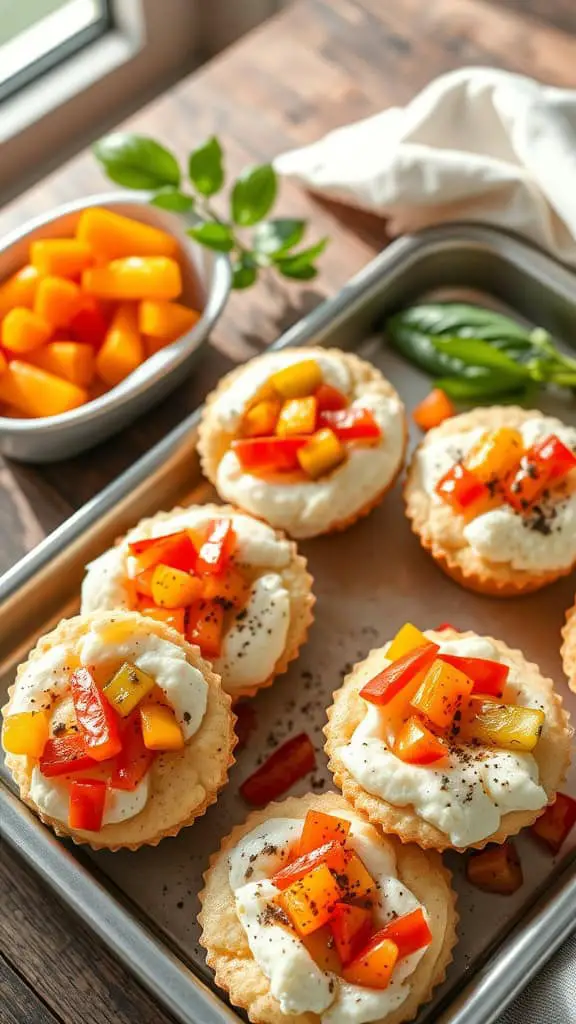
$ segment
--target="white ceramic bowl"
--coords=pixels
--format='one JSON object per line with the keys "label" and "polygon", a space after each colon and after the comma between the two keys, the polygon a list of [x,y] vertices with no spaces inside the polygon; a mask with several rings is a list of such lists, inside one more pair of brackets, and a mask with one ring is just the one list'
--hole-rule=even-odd
{"label": "white ceramic bowl", "polygon": [[20,419],[0,416],[0,451],[8,457],[27,462],[51,462],[71,456],[94,445],[119,430],[161,399],[188,375],[212,328],[223,310],[231,288],[231,270],[227,255],[212,252],[196,244],[185,232],[196,221],[193,215],[175,215],[148,205],[146,194],[133,196],[124,192],[94,195],[61,206],[47,215],[34,219],[4,238],[0,245],[0,282],[28,261],[28,247],[31,241],[41,238],[72,236],[81,212],[87,207],[101,206],[168,231],[180,241],[183,278],[183,301],[192,303],[200,288],[203,307],[202,316],[192,329],[171,345],[148,359],[125,380],[105,394],[74,410],[57,416],[34,419]]}

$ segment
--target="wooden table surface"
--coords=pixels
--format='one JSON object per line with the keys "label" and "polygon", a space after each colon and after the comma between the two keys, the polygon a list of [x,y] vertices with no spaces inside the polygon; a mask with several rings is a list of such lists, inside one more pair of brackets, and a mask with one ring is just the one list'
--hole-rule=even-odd
{"label": "wooden table surface", "polygon": [[[301,0],[129,120],[129,129],[162,137],[182,154],[214,132],[223,139],[231,173],[249,163],[267,160],[284,149],[313,140],[331,128],[408,99],[437,74],[465,65],[499,66],[528,74],[555,85],[576,84],[576,5],[570,0],[399,0]],[[109,1024],[165,1024],[169,1018],[37,881],[7,847],[2,848],[0,864],[0,1024]],[[284,212],[311,218],[311,237],[332,236],[318,280],[301,287],[264,281],[252,291],[234,295],[213,337],[214,351],[205,372],[214,379],[232,362],[254,354],[325,295],[334,292],[387,242],[383,222],[311,199],[295,188],[284,186],[280,205]],[[174,426],[201,398],[192,380],[153,413],[98,449],[68,462],[38,468],[0,461],[0,571],[6,568]],[[84,153],[0,212],[0,234],[56,204],[103,188],[103,179],[90,153]]]}

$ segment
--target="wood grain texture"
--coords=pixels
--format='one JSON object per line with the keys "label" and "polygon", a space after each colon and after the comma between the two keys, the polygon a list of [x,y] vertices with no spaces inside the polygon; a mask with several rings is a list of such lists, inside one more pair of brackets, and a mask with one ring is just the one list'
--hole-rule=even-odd
{"label": "wood grain texture", "polygon": [[[404,103],[437,74],[469,64],[503,67],[559,85],[574,85],[576,74],[576,6],[573,0],[365,0],[301,0],[129,120],[127,128],[163,138],[182,155],[215,131],[224,140],[230,177],[248,163],[269,159],[284,149],[312,141],[330,129],[393,104]],[[191,410],[219,375],[233,364],[254,354],[345,281],[387,243],[386,225],[376,217],[354,213],[334,203],[319,201],[292,186],[283,185],[278,212],[311,218],[310,239],[327,234],[333,239],[322,261],[320,278],[303,287],[264,277],[256,290],[234,295],[212,338],[212,350],[201,369],[170,398],[115,439],[78,458],[40,469],[0,463],[0,569],[5,569],[67,515],[101,489]],[[166,1019],[137,987],[11,856],[3,855],[0,871],[0,947],[17,972],[9,971],[4,983],[12,994],[18,987],[18,974],[38,994],[42,1008],[34,1017],[36,1002],[24,983],[20,999],[11,998],[8,1024],[51,1023],[53,1018],[89,1024],[163,1024]],[[62,202],[107,187],[91,155],[85,152],[0,212],[0,234]]]}
{"label": "wood grain texture", "polygon": [[7,962],[0,954],[0,1011],[2,1024],[20,1024],[24,1021],[34,1022],[34,1024],[59,1024],[59,1021],[24,982],[20,976]]}

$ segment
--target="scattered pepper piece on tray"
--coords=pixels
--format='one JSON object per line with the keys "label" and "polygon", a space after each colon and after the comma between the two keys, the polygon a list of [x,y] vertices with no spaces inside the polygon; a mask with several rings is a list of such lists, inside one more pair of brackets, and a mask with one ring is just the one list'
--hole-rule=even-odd
{"label": "scattered pepper piece on tray", "polygon": [[316,767],[316,758],[314,748],[310,739],[306,733],[301,733],[288,740],[274,751],[272,755],[240,786],[240,792],[245,801],[254,806],[262,806],[277,798]]}

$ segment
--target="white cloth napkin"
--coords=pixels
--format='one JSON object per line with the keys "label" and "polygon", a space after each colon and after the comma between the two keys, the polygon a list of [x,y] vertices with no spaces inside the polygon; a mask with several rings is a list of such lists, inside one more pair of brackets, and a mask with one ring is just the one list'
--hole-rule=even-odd
{"label": "white cloth napkin", "polygon": [[391,108],[362,121],[335,130],[313,144],[283,154],[274,161],[276,170],[316,192],[386,216],[390,234],[399,234],[444,221],[472,220],[504,227],[524,235],[565,262],[576,265],[576,92],[543,85],[526,77],[488,68],[464,68],[437,78],[404,108]]}

